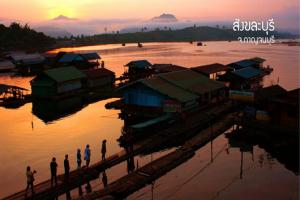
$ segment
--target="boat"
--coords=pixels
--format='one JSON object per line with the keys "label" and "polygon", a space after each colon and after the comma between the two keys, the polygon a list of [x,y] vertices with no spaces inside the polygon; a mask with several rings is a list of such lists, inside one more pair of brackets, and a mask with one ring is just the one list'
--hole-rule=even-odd
{"label": "boat", "polygon": [[141,48],[144,46],[140,43],[138,43],[138,47]]}

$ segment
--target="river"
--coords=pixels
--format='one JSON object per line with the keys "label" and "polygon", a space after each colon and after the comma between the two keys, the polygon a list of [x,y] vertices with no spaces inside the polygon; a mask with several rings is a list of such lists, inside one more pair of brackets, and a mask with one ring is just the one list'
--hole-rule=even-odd
{"label": "river", "polygon": [[[114,99],[109,99],[86,105],[80,105],[78,109],[67,115],[55,116],[49,120],[34,112],[32,102],[16,109],[0,108],[0,123],[1,129],[0,152],[1,163],[0,168],[0,198],[22,189],[26,186],[25,168],[28,164],[37,171],[36,178],[37,183],[49,178],[49,164],[52,157],[57,157],[59,173],[63,171],[63,159],[65,154],[69,154],[71,169],[75,169],[75,155],[77,147],[83,149],[88,143],[92,150],[92,162],[98,161],[100,157],[100,144],[103,139],[107,139],[108,154],[116,153],[122,150],[116,139],[120,136],[124,122],[118,118],[119,111],[105,109],[104,105]],[[133,60],[146,59],[152,63],[171,63],[187,67],[191,67],[218,62],[224,64],[247,58],[259,56],[267,60],[265,64],[274,68],[273,74],[264,78],[264,86],[278,83],[288,90],[299,88],[299,57],[300,47],[281,45],[264,45],[242,44],[238,42],[205,42],[205,46],[201,47],[187,43],[145,43],[143,48],[138,48],[133,44],[122,47],[118,45],[106,45],[79,47],[59,49],[54,51],[98,52],[105,62],[105,67],[115,72],[118,77],[124,70],[124,65]],[[298,177],[275,161],[275,170],[252,170],[252,180],[239,187],[235,186],[241,196],[244,191],[254,191],[266,185],[275,183],[279,185],[275,189],[281,189],[287,193],[291,183],[294,186]],[[221,159],[220,163],[214,163],[212,172],[195,178],[195,181],[202,181],[196,187],[204,185],[203,177],[209,184],[204,187],[201,192],[207,193],[207,197],[211,198],[229,182],[230,178],[227,171],[233,171],[229,175],[240,168],[232,163],[240,159],[239,153],[233,152],[229,159]],[[0,83],[17,85],[30,89],[30,81],[32,77],[21,77],[5,74],[0,76]],[[108,171],[109,181],[126,174],[125,164],[120,167],[116,167]],[[186,192],[179,192],[180,199],[190,199],[192,192],[187,190],[182,190]],[[170,195],[178,188],[174,184],[171,189],[164,186],[162,191],[157,192],[157,196],[168,189]],[[260,192],[257,199],[268,199],[277,193],[272,194]],[[215,149],[221,148],[226,142],[225,137],[219,137]],[[178,175],[173,173],[164,177],[163,181],[179,181],[173,177]],[[277,175],[288,183],[280,186],[276,179]],[[187,165],[192,162],[203,162],[197,156],[182,166]],[[202,154],[207,157],[211,153],[203,149]],[[184,170],[181,170],[177,177],[189,177],[182,174]],[[257,148],[258,154],[264,154],[264,150]],[[149,161],[150,157],[145,156],[141,159]],[[195,163],[190,166],[201,169]],[[51,113],[51,110],[46,110],[44,114]],[[218,187],[213,185],[220,180]],[[228,199],[235,196],[229,194]],[[217,175],[222,178],[215,179]],[[256,187],[251,185],[259,183]],[[265,173],[269,174],[261,177]],[[263,182],[263,178],[268,180]],[[158,152],[157,156],[162,155]]]}

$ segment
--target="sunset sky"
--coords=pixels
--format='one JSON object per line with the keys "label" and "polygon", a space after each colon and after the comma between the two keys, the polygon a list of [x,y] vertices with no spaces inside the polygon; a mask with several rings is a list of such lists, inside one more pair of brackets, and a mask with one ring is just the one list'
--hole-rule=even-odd
{"label": "sunset sky", "polygon": [[207,21],[220,20],[232,22],[236,18],[254,20],[267,20],[271,18],[275,19],[276,24],[282,27],[294,28],[298,26],[299,22],[299,0],[0,0],[0,22],[6,20],[15,20],[32,24],[48,21],[60,15],[82,20],[125,19],[132,19],[147,20],[164,13],[169,13],[174,14],[179,20],[194,20]]}

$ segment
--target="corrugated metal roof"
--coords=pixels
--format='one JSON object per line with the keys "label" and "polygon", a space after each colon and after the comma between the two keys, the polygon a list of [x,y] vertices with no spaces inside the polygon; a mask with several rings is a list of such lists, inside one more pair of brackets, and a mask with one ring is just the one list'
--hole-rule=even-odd
{"label": "corrugated metal roof", "polygon": [[89,53],[79,54],[87,60],[94,60],[101,59],[101,57],[95,52],[93,53]]}
{"label": "corrugated metal roof", "polygon": [[213,63],[215,64],[204,65],[196,67],[190,68],[193,70],[197,72],[198,72],[209,75],[210,74],[229,70],[229,67],[225,65],[217,63]]}
{"label": "corrugated metal roof", "polygon": [[40,54],[36,53],[32,54],[12,54],[11,57],[15,62],[19,62],[23,60],[29,60],[27,59],[36,60],[43,60],[46,58]]}
{"label": "corrugated metal roof", "polygon": [[171,84],[157,77],[156,78],[146,79],[141,80],[140,82],[152,89],[161,93],[171,98],[179,100],[181,102],[186,102],[194,100],[198,98],[198,96],[190,92],[178,87]]}
{"label": "corrugated metal roof", "polygon": [[247,67],[245,68],[233,71],[232,74],[236,75],[242,78],[247,79],[258,77],[262,75],[262,71],[252,67]]}
{"label": "corrugated metal roof", "polygon": [[60,68],[56,68],[44,71],[43,73],[55,81],[59,83],[60,83],[72,80],[81,79],[86,77],[86,75],[76,68],[74,67],[62,67]]}
{"label": "corrugated metal roof", "polygon": [[190,91],[197,94],[203,94],[207,92],[223,88],[226,86],[222,83],[217,81],[211,80],[207,77],[191,70],[183,70],[181,71],[180,71],[168,73],[158,75],[161,79],[165,80],[172,84],[185,90]]}
{"label": "corrugated metal roof", "polygon": [[152,67],[157,73],[164,73],[171,72],[175,71],[186,70],[187,68],[181,66],[170,64],[153,64]]}
{"label": "corrugated metal roof", "polygon": [[257,62],[252,60],[246,59],[244,60],[238,61],[230,64],[227,66],[229,66],[235,69],[240,69],[253,66],[258,64],[257,63]]}
{"label": "corrugated metal roof", "polygon": [[132,68],[134,68],[145,69],[150,67],[152,64],[146,60],[138,60],[136,61],[132,61],[130,62],[126,65],[124,65]]}
{"label": "corrugated metal roof", "polygon": [[63,63],[70,63],[74,61],[81,61],[85,60],[81,55],[72,53],[65,53],[59,60],[58,62]]}

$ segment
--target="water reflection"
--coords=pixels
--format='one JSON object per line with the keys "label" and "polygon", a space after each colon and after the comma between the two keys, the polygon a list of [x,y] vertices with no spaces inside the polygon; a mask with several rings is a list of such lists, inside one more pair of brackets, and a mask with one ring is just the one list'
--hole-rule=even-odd
{"label": "water reflection", "polygon": [[231,148],[240,148],[241,153],[248,152],[252,153],[252,159],[254,159],[253,150],[254,146],[258,145],[259,147],[263,149],[267,152],[267,156],[259,155],[258,157],[261,168],[263,164],[267,163],[271,169],[274,164],[274,159],[275,159],[284,165],[287,169],[291,171],[297,175],[299,175],[299,136],[297,133],[294,135],[285,135],[260,131],[256,130],[247,129],[243,129],[226,135]]}
{"label": "water reflection", "polygon": [[32,113],[44,122],[46,123],[50,123],[71,115],[72,115],[80,111],[85,107],[90,104],[101,100],[104,97],[95,97],[97,98],[82,96],[73,96],[75,97],[71,97],[57,100],[34,100],[32,103]]}
{"label": "water reflection", "polygon": [[69,98],[60,100],[37,100],[32,102],[32,113],[46,123],[52,122],[60,119],[67,116],[74,114],[84,108],[85,106],[83,99],[80,97],[71,97],[73,98]]}
{"label": "water reflection", "polygon": [[[185,163],[174,169],[166,175],[156,180],[155,187],[150,185],[131,195],[126,199],[197,199],[197,195],[201,194],[203,199],[239,199],[244,198],[244,190],[254,195],[249,199],[297,199],[298,184],[299,164],[298,142],[297,136],[290,136],[274,135],[274,133],[262,133],[258,131],[250,130],[244,128],[237,131],[230,130],[225,134],[211,141],[197,151],[195,156]],[[288,172],[289,169],[294,175]],[[280,165],[283,164],[285,168]]]}

